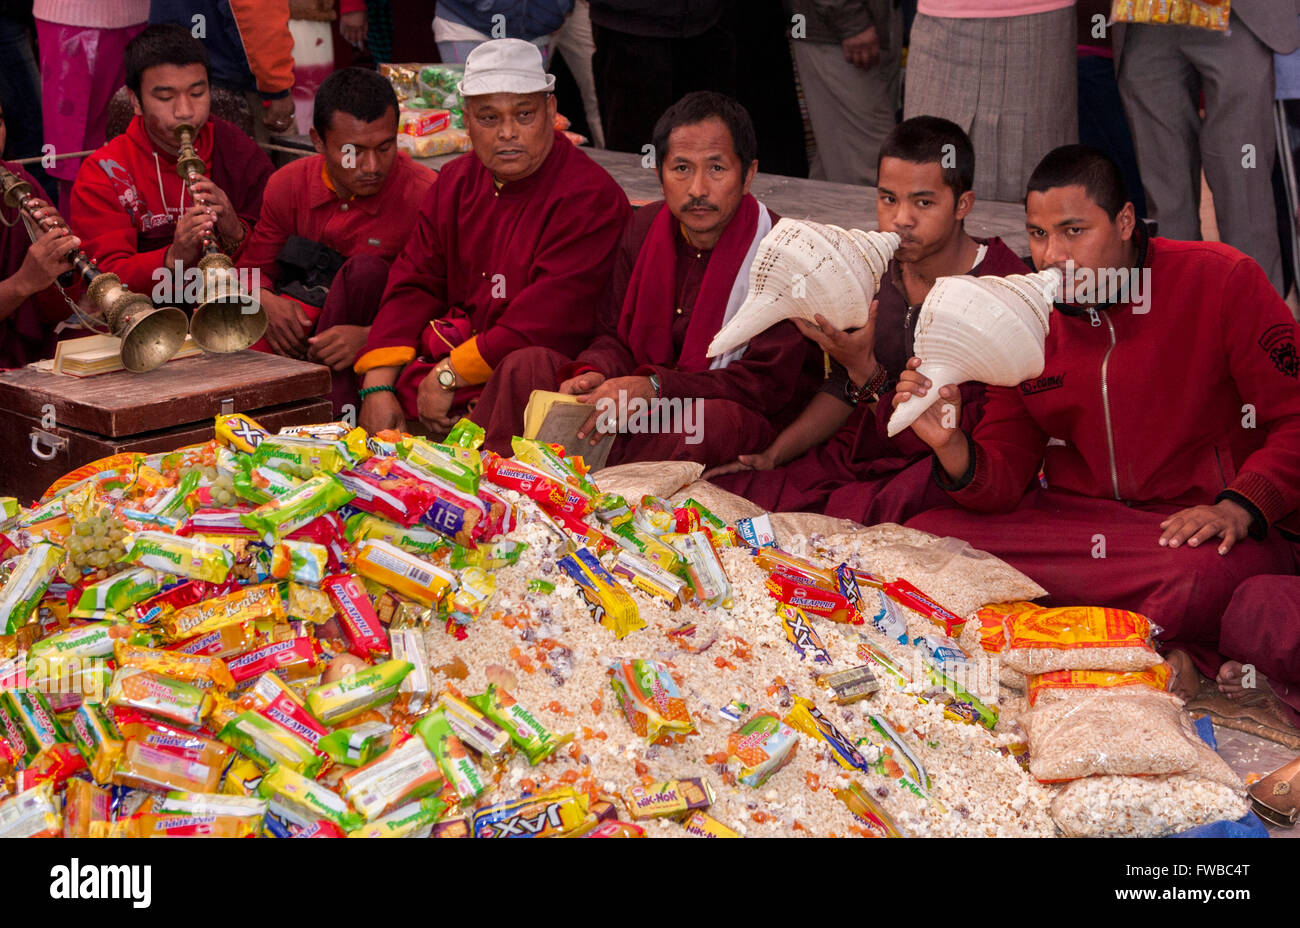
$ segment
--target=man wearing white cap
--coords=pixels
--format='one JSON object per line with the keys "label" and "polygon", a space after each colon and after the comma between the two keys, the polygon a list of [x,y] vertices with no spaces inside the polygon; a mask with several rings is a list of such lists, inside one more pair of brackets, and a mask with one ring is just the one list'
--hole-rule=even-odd
{"label": "man wearing white cap", "polygon": [[363,378],[360,424],[372,432],[418,419],[432,435],[443,435],[476,398],[494,369],[511,351],[540,344],[573,356],[590,342],[596,329],[596,309],[608,290],[614,255],[631,209],[625,195],[609,175],[555,130],[554,77],[545,73],[537,46],[515,38],[484,42],[469,55],[460,89],[473,151],[448,164],[426,196],[412,238],[394,264],[381,307],[355,369]]}

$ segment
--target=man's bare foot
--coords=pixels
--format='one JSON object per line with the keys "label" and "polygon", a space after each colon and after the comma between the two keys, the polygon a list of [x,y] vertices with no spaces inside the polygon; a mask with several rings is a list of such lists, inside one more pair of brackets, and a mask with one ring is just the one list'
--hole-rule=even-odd
{"label": "man's bare foot", "polygon": [[1248,675],[1243,664],[1237,661],[1227,661],[1220,668],[1216,678],[1219,691],[1228,698],[1247,706],[1257,706],[1273,703],[1275,699],[1268,681],[1263,677],[1252,673]]}
{"label": "man's bare foot", "polygon": [[1199,673],[1190,657],[1186,652],[1179,650],[1172,650],[1165,655],[1165,660],[1170,666],[1172,673],[1169,683],[1168,691],[1186,703],[1194,698],[1199,691],[1200,685]]}

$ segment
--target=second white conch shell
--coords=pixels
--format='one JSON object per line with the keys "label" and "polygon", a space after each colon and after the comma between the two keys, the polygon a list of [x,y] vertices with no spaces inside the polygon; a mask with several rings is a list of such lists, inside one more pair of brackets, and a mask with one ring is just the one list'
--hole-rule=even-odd
{"label": "second white conch shell", "polygon": [[728,353],[776,323],[786,319],[801,318],[812,321],[818,313],[839,329],[857,328],[867,322],[870,304],[900,239],[895,233],[867,232],[807,221],[784,218],[763,238],[749,270],[749,294],[732,319],[714,336],[707,353],[710,358]]}
{"label": "second white conch shell", "polygon": [[938,279],[923,302],[915,327],[914,354],[923,360],[917,370],[934,384],[924,397],[913,396],[894,409],[886,432],[892,437],[905,429],[938,400],[940,387],[972,381],[1011,387],[1043,373],[1045,343],[1053,300],[1062,282],[1061,271],[1051,268],[1038,273],[1000,277],[951,276]]}

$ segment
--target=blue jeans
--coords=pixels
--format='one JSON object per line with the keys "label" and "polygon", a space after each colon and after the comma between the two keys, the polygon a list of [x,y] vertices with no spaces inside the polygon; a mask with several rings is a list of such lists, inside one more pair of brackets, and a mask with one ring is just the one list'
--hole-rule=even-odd
{"label": "blue jeans", "polygon": [[[0,63],[0,104],[3,108],[7,134],[4,155],[9,160],[42,155],[43,133],[41,102],[40,77],[27,28],[23,22],[7,17],[0,17]],[[52,202],[57,202],[57,183],[48,176],[39,163],[26,165],[28,170],[44,187]]]}

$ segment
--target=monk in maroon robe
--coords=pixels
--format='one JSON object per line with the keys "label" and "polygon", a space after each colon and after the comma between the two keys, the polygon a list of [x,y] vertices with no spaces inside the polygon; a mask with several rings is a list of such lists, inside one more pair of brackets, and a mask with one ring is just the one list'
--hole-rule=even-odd
{"label": "monk in maroon robe", "polygon": [[555,129],[554,77],[545,74],[537,46],[513,38],[487,41],[471,52],[460,87],[473,150],[447,165],[425,197],[411,239],[392,267],[380,308],[353,370],[362,375],[360,424],[369,431],[404,427],[407,419],[418,419],[433,436],[443,435],[476,398],[494,370],[514,351],[537,344],[573,354],[589,344],[596,330],[596,309],[607,292],[615,251],[631,210],[626,196],[611,177]]}
{"label": "monk in maroon robe", "polygon": [[[780,219],[747,192],[757,170],[755,135],[747,112],[735,101],[713,92],[689,93],[661,116],[654,134],[664,201],[641,208],[630,222],[619,251],[602,335],[576,358],[543,346],[514,353],[493,375],[474,414],[486,430],[485,447],[509,455],[512,437],[521,432],[524,409],[533,390],[560,390],[596,407],[578,434],[595,445],[617,430],[608,463],[644,460],[693,460],[710,466],[765,446],[811,393],[811,380],[802,376],[809,346],[791,323],[781,323],[756,336],[736,355],[714,360],[705,357],[709,343],[747,292],[748,269],[762,237]],[[646,432],[635,425],[638,406],[652,425]]]}
{"label": "monk in maroon robe", "polygon": [[[32,241],[17,209],[0,206],[0,325],[0,369],[16,368],[54,355],[56,341],[55,326],[72,312],[54,285],[56,278],[73,268],[66,255],[81,243],[62,222]],[[21,166],[5,162],[4,167],[31,185],[33,192],[41,192],[41,187]],[[43,200],[37,200],[35,207],[38,214],[55,211]],[[0,151],[4,147],[5,127],[0,116]]]}
{"label": "monk in maroon robe", "polygon": [[937,388],[943,401],[922,413],[910,430],[933,449],[934,478],[957,506],[925,512],[907,524],[940,535],[959,537],[1006,560],[1048,589],[1052,604],[1093,604],[1141,612],[1162,628],[1159,640],[1175,673],[1169,688],[1185,699],[1198,690],[1195,667],[1227,684],[1226,657],[1269,664],[1283,686],[1300,684],[1292,657],[1266,653],[1275,645],[1300,641],[1294,617],[1267,609],[1227,624],[1224,615],[1240,585],[1256,575],[1293,575],[1299,550],[1282,532],[1294,525],[1300,495],[1300,330],[1258,263],[1224,244],[1150,238],[1136,221],[1117,167],[1104,153],[1082,146],[1063,146],[1046,155],[1029,180],[1026,213],[1034,264],[1061,269],[1073,293],[1052,312],[1043,375],[1016,387],[989,387],[983,417],[972,433],[952,428],[945,405],[961,405],[955,387],[931,382],[910,368],[901,378],[895,405]]}
{"label": "monk in maroon robe", "polygon": [[[944,494],[929,480],[928,447],[907,432],[890,439],[886,432],[893,386],[912,353],[913,329],[920,305],[937,277],[956,274],[997,275],[1023,273],[1028,269],[1000,239],[977,239],[964,232],[964,220],[973,206],[974,151],[966,134],[954,123],[933,117],[917,117],[897,125],[880,149],[877,211],[880,229],[897,233],[902,241],[883,278],[867,325],[852,332],[841,332],[823,321],[819,327],[800,322],[800,327],[835,360],[832,370],[806,411],[759,454],[745,456],[704,476],[772,511],[817,511],[867,524],[898,522],[946,501]],[[983,384],[965,384],[967,426],[975,424],[982,406]],[[955,164],[945,168],[946,153],[953,153]]]}

